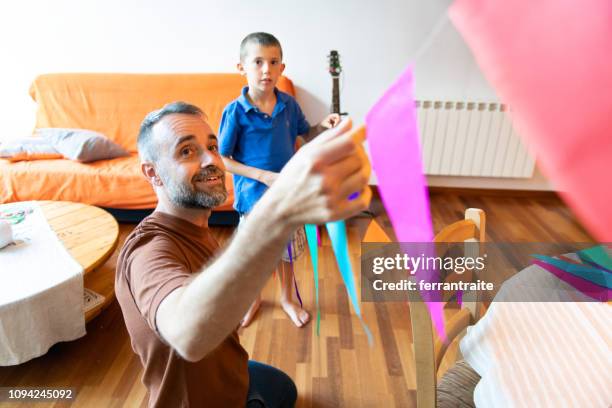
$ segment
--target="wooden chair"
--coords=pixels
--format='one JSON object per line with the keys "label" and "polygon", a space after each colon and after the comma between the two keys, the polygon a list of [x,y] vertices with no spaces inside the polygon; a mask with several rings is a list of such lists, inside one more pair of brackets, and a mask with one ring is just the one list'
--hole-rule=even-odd
{"label": "wooden chair", "polygon": [[[438,369],[449,344],[456,338],[464,333],[467,326],[475,323],[480,313],[478,301],[464,298],[460,309],[451,317],[445,321],[445,326],[448,342],[444,343],[434,335],[431,318],[425,302],[413,300],[409,301],[411,320],[416,370],[416,385],[417,407],[436,407],[436,390]],[[485,242],[485,234],[486,218],[483,210],[471,208],[465,211],[465,219],[454,223],[442,229],[434,238],[434,242],[438,243],[447,242]]]}

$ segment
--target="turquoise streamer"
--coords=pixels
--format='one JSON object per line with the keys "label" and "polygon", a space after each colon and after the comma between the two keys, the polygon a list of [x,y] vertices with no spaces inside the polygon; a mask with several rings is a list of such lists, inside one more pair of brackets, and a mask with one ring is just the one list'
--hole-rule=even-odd
{"label": "turquoise streamer", "polygon": [[316,333],[318,337],[320,334],[320,318],[319,295],[319,284],[318,261],[318,241],[317,234],[318,236],[317,226],[312,224],[305,224],[305,231],[312,262],[314,275],[315,296],[316,304]]}
{"label": "turquoise streamer", "polygon": [[362,317],[357,296],[355,283],[349,256],[345,222],[343,221],[334,221],[326,224],[338,266],[348,293],[356,313],[359,318],[364,331],[366,333],[370,347],[373,343],[373,338],[371,333],[364,321]]}
{"label": "turquoise streamer", "polygon": [[608,254],[606,250],[602,245],[599,245],[594,247],[582,250],[577,253],[583,262],[591,262],[609,271],[612,271],[612,260]]}
{"label": "turquoise streamer", "polygon": [[612,276],[607,273],[590,266],[575,264],[558,259],[543,255],[532,255],[533,257],[567,272],[573,275],[591,282],[600,286],[612,289]]}

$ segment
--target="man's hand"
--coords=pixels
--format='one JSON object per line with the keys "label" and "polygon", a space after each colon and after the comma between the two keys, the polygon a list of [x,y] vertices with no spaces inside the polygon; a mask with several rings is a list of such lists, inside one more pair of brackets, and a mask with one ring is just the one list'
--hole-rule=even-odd
{"label": "man's hand", "polygon": [[[273,206],[291,226],[297,226],[308,223],[318,224],[330,221],[347,218],[368,208],[371,197],[371,193],[368,184],[371,168],[362,144],[365,139],[365,132],[362,128],[354,132],[349,132],[352,126],[351,119],[346,119],[332,129],[326,131],[311,142],[302,147],[284,168],[274,184],[256,207]],[[360,193],[356,199],[348,200],[355,193]]]}
{"label": "man's hand", "polygon": [[319,125],[323,128],[328,129],[335,127],[339,123],[341,119],[339,114],[335,113],[329,115],[322,120]]}

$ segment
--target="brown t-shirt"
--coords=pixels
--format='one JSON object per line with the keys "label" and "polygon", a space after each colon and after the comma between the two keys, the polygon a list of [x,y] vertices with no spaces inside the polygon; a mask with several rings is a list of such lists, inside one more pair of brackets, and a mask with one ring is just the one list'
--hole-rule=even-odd
{"label": "brown t-shirt", "polygon": [[160,212],[154,212],[137,226],[127,239],[121,251],[118,261],[115,286],[117,298],[120,304],[134,351],[138,354],[144,367],[143,381],[149,392],[149,407],[244,407],[248,388],[248,354],[240,345],[237,333],[233,332],[213,351],[200,361],[191,363],[181,358],[178,353],[163,341],[156,325],[156,313],[159,305],[170,292],[190,282],[220,247],[207,228],[201,228],[185,220]]}

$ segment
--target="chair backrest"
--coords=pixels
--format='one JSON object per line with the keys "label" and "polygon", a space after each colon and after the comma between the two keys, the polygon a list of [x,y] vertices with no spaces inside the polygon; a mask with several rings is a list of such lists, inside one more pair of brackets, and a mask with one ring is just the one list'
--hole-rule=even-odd
{"label": "chair backrest", "polygon": [[[437,371],[443,356],[452,340],[462,333],[467,326],[474,323],[479,315],[478,302],[474,299],[464,296],[463,307],[445,323],[447,342],[442,341],[434,335],[431,318],[426,303],[421,301],[410,301],[410,310],[416,370],[417,404],[419,408],[436,406],[436,385]],[[465,211],[465,218],[442,229],[434,238],[434,242],[438,243],[449,242],[485,242],[486,217],[484,211],[479,209],[470,208]]]}

